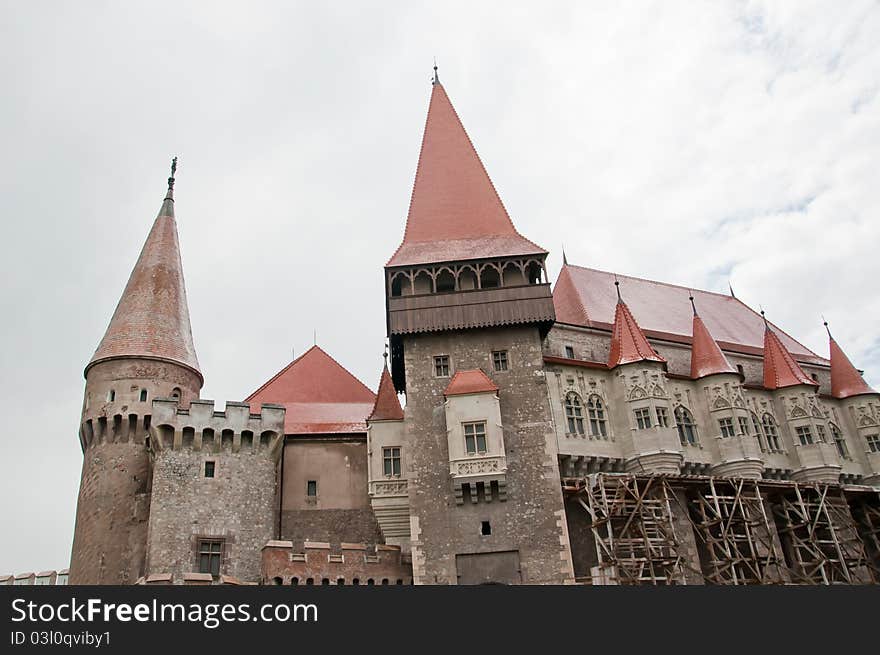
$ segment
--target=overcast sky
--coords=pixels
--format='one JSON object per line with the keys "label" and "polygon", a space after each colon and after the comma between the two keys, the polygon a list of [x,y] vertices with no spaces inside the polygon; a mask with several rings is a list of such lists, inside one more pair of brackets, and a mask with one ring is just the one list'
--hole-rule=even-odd
{"label": "overcast sky", "polygon": [[880,385],[879,299],[880,197],[877,192],[880,157],[880,5],[873,1],[824,2],[499,3],[139,2],[0,2],[0,182],[2,298],[0,397],[5,409],[0,455],[0,574],[68,566],[82,456],[77,438],[84,382],[82,372],[104,332],[164,194],[170,157],[179,155],[176,209],[196,349],[205,377],[204,398],[241,400],[314,340],[374,390],[378,382],[385,326],[382,267],[402,237],[430,91],[432,57],[437,56],[441,78],[519,231],[547,249],[552,279],[558,271],[564,243],[569,262],[722,292],[731,280],[736,294],[822,356],[828,355],[820,314],[825,313],[839,342],[875,386]]}

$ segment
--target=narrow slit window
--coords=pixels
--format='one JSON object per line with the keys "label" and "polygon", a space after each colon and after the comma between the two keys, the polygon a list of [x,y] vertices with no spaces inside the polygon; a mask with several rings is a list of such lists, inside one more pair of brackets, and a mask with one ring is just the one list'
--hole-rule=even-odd
{"label": "narrow slit window", "polygon": [[216,463],[213,461],[205,461],[204,478],[215,478],[215,471]]}
{"label": "narrow slit window", "polygon": [[307,480],[307,497],[317,497],[317,481],[313,480]]}

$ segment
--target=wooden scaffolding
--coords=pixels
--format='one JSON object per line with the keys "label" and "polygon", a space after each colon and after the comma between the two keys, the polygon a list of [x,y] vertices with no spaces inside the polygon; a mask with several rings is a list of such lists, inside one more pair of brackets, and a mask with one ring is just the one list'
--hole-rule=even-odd
{"label": "wooden scaffolding", "polygon": [[703,547],[702,568],[706,584],[731,585],[758,584],[780,584],[786,581],[782,573],[783,557],[774,539],[775,531],[767,514],[758,481],[743,479],[710,478],[699,485],[693,485],[689,503],[689,514],[695,529],[695,535]]}
{"label": "wooden scaffolding", "polygon": [[632,476],[601,473],[591,477],[591,483],[581,485],[578,500],[590,516],[598,563],[593,577],[612,584],[637,585],[664,585],[685,584],[684,570],[679,543],[676,537],[671,504],[674,495],[663,477]]}

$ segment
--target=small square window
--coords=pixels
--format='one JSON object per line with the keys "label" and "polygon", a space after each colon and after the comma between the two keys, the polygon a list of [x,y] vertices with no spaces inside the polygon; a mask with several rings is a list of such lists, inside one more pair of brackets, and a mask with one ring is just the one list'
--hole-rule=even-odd
{"label": "small square window", "polygon": [[735,431],[732,418],[723,418],[719,420],[719,425],[722,437],[727,438],[735,436]]}
{"label": "small square window", "polygon": [[504,371],[508,370],[508,353],[505,349],[501,351],[493,351],[492,354],[494,370],[497,371]]}
{"label": "small square window", "polygon": [[434,372],[436,377],[449,377],[450,368],[449,365],[449,357],[445,355],[434,356]]}
{"label": "small square window", "polygon": [[575,358],[574,349],[572,346],[566,344],[565,349],[565,357],[569,359],[573,359]]}
{"label": "small square window", "polygon": [[199,559],[199,573],[208,573],[215,577],[219,576],[222,557],[223,544],[223,540],[200,540],[198,553]]}
{"label": "small square window", "polygon": [[808,445],[813,444],[813,437],[812,432],[809,426],[800,426],[795,428],[800,445]]}
{"label": "small square window", "polygon": [[866,435],[865,438],[868,446],[869,452],[874,453],[880,453],[880,435],[876,434]]}
{"label": "small square window", "polygon": [[307,483],[307,497],[317,497],[317,481],[313,480],[309,480]]}
{"label": "small square window", "polygon": [[647,429],[651,427],[651,421],[650,410],[647,408],[641,408],[639,409],[635,409],[634,412],[638,428],[639,429]]}
{"label": "small square window", "polygon": [[215,469],[216,465],[214,461],[205,461],[204,478],[215,478]]}

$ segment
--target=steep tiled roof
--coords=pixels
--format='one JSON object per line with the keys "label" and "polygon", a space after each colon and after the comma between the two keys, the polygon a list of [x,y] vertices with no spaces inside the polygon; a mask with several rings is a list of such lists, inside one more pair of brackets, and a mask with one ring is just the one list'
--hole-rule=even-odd
{"label": "steep tiled roof", "polygon": [[176,362],[190,368],[201,376],[192,336],[174,212],[173,193],[169,189],[128,281],[105,334],[86,369],[100,361],[113,358],[130,356],[152,358]]}
{"label": "steep tiled roof", "polygon": [[261,403],[275,403],[286,407],[285,434],[334,433],[366,432],[366,418],[372,411],[376,397],[368,388],[318,346],[313,346],[244,400],[250,404],[252,412],[259,412]]}
{"label": "steep tiled roof", "polygon": [[[684,287],[571,265],[566,265],[560,274],[553,292],[557,322],[609,330],[613,324],[617,301],[613,283],[616,277],[621,281],[627,304],[637,318],[640,326],[648,337],[690,344],[692,336],[692,315],[688,300],[691,290]],[[763,353],[764,323],[760,315],[739,300],[729,295],[697,290],[692,290],[701,318],[720,347],[724,350],[759,355]],[[778,336],[787,349],[800,361],[827,365],[828,361],[813,352],[774,326]]]}
{"label": "steep tiled roof", "polygon": [[545,254],[545,250],[523,237],[517,232],[442,85],[437,80],[433,87],[403,241],[386,266],[399,266],[506,256]]}
{"label": "steep tiled roof", "polygon": [[819,384],[804,372],[784,345],[773,329],[768,324],[765,329],[764,356],[764,386],[768,389],[778,389],[803,384],[817,386]]}
{"label": "steep tiled roof", "polygon": [[838,398],[845,398],[858,395],[878,393],[865,382],[861,375],[834,339],[829,333],[831,369],[831,379],[832,395]]}
{"label": "steep tiled roof", "polygon": [[404,420],[404,413],[393,385],[392,379],[386,364],[383,369],[376,399],[373,409],[367,420]]}
{"label": "steep tiled roof", "polygon": [[616,306],[608,363],[608,367],[612,368],[624,364],[642,361],[650,361],[665,362],[664,358],[657,354],[647,340],[628,307],[623,301],[619,300]]}
{"label": "steep tiled roof", "polygon": [[444,391],[444,396],[460,395],[498,391],[498,386],[480,369],[467,370],[457,371]]}
{"label": "steep tiled roof", "polygon": [[737,373],[731,365],[706,327],[700,316],[695,313],[693,319],[693,339],[691,353],[691,375],[692,379],[698,379],[711,375],[721,373]]}

